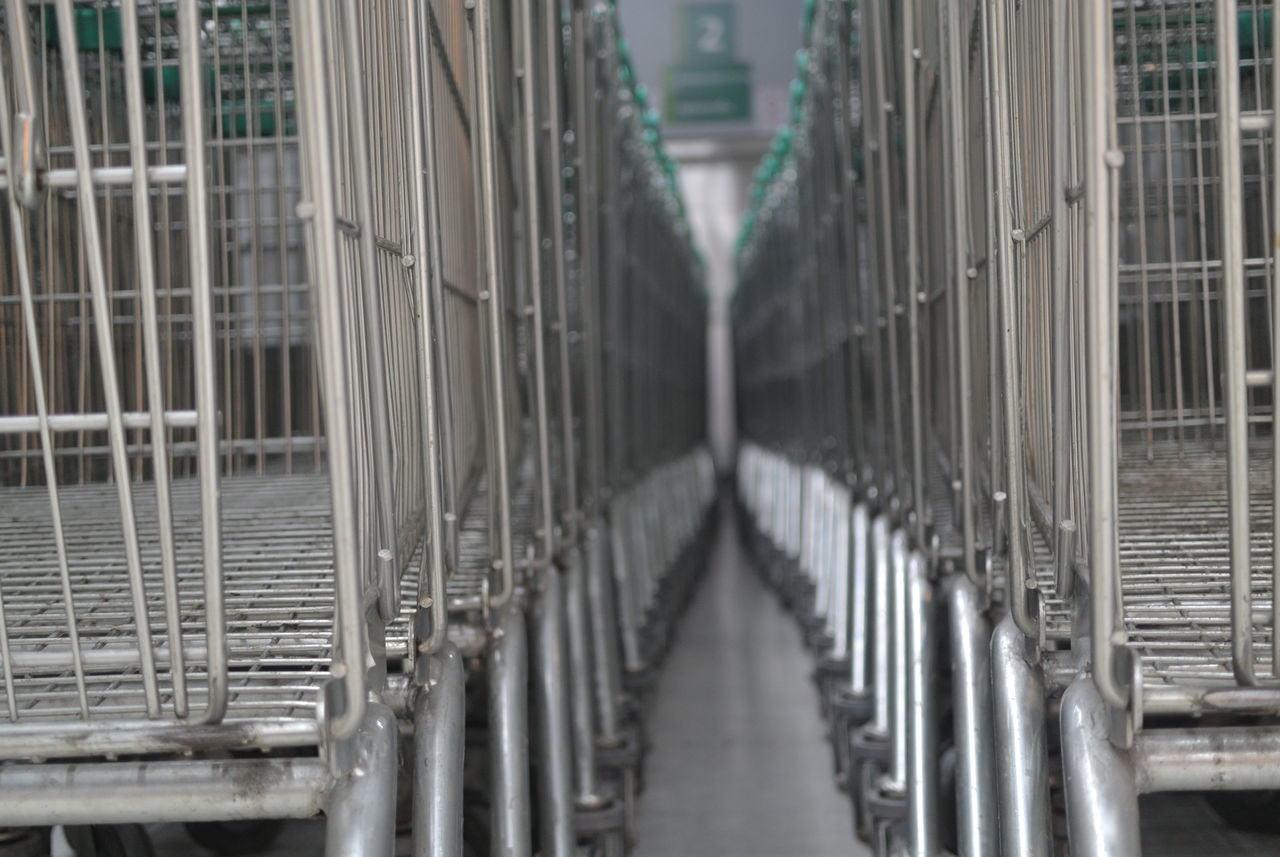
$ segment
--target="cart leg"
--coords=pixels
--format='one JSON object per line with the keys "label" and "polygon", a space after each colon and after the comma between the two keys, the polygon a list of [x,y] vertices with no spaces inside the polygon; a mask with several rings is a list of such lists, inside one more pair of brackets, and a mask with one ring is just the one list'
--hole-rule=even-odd
{"label": "cart leg", "polygon": [[955,744],[957,751],[957,817],[959,852],[967,857],[995,857],[999,854],[997,798],[995,781],[994,730],[992,714],[990,628],[983,615],[980,595],[973,583],[961,574],[951,577],[948,599]]}
{"label": "cart leg", "polygon": [[382,704],[370,702],[360,729],[352,739],[352,764],[349,771],[337,783],[327,802],[326,855],[330,857],[391,857],[394,847],[397,767],[397,724],[390,708]]}
{"label": "cart leg", "polygon": [[525,619],[517,604],[509,604],[492,612],[493,635],[488,658],[489,688],[490,772],[492,794],[491,825],[493,857],[531,857],[532,848],[531,837],[528,741],[528,655]]}
{"label": "cart leg", "polygon": [[1035,857],[1051,857],[1052,847],[1044,684],[1038,669],[1029,664],[1026,658],[1027,641],[1010,616],[998,625],[991,642],[992,674],[999,799],[1003,853]]}
{"label": "cart leg", "polygon": [[535,662],[534,699],[536,707],[540,765],[540,812],[541,852],[544,857],[572,857],[575,845],[573,810],[569,711],[566,702],[566,686],[565,621],[560,573],[549,567],[538,572],[532,606],[533,655]]}
{"label": "cart leg", "polygon": [[1069,840],[1074,857],[1140,857],[1141,851],[1138,821],[1138,801],[1134,767],[1127,754],[1115,747],[1108,738],[1110,712],[1101,699],[1091,678],[1085,677],[1076,680],[1065,692],[1061,706],[1061,725]]}
{"label": "cart leg", "polygon": [[413,854],[417,857],[454,857],[462,852],[463,763],[465,739],[465,679],[461,656],[452,645],[446,643],[444,650],[436,657],[433,666],[433,685],[429,691],[418,695],[415,711],[414,795],[413,808]]}
{"label": "cart leg", "polygon": [[908,853],[913,857],[934,857],[940,852],[937,820],[939,771],[938,714],[938,698],[935,668],[935,635],[936,619],[932,585],[928,577],[927,561],[918,554],[912,554],[908,563],[907,598],[907,693],[908,697],[907,738],[907,827]]}

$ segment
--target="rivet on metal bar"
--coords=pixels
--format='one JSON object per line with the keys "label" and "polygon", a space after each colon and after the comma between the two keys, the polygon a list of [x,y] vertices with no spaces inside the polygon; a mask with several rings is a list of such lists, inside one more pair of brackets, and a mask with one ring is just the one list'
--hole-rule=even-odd
{"label": "rivet on metal bar", "polygon": [[1246,371],[1245,379],[1247,387],[1267,387],[1272,384],[1274,375],[1273,370],[1269,369],[1255,369]]}
{"label": "rivet on metal bar", "polygon": [[1242,114],[1240,118],[1240,127],[1243,133],[1259,133],[1267,131],[1271,129],[1273,125],[1273,118],[1272,114],[1268,112],[1262,113],[1252,113]]}

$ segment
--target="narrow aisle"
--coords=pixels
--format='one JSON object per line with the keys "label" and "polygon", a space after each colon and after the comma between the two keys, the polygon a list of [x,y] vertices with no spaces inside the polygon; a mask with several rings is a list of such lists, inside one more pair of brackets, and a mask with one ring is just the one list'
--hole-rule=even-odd
{"label": "narrow aisle", "polygon": [[720,528],[708,575],[677,632],[675,647],[663,669],[649,725],[653,747],[646,764],[646,788],[638,804],[639,857],[847,857],[869,853],[854,837],[850,804],[834,783],[831,754],[810,676],[812,662],[801,641],[799,629],[764,586],[738,541],[737,523],[729,506],[722,503]]}

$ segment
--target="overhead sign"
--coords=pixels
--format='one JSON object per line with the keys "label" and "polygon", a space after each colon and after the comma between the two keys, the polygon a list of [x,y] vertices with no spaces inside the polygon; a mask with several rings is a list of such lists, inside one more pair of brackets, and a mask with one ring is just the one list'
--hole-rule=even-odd
{"label": "overhead sign", "polygon": [[666,120],[673,123],[689,122],[744,121],[751,119],[751,65],[734,58],[735,34],[735,5],[727,2],[685,3],[680,12],[680,43],[684,52],[679,63],[666,69],[664,84]]}

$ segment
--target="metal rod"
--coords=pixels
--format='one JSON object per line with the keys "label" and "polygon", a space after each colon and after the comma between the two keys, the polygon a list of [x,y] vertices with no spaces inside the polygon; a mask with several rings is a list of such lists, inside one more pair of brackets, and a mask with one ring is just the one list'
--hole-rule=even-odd
{"label": "metal rod", "polygon": [[1224,411],[1226,415],[1228,516],[1231,593],[1232,663],[1235,679],[1242,685],[1256,684],[1253,654],[1250,529],[1249,510],[1247,358],[1247,314],[1243,269],[1244,243],[1241,135],[1240,127],[1239,26],[1236,0],[1217,0],[1215,12],[1216,78],[1218,93],[1218,144],[1221,198],[1220,205],[1223,272],[1221,282]]}
{"label": "metal rod", "polygon": [[145,822],[227,821],[261,818],[311,818],[321,813],[331,780],[326,764],[318,759],[275,759],[161,761],[15,765],[0,766],[0,824],[15,826],[70,824],[119,824]]}
{"label": "metal rod", "polygon": [[[1085,219],[1086,358],[1090,505],[1089,546],[1093,676],[1104,699],[1112,706],[1124,708],[1131,690],[1115,676],[1115,648],[1123,642],[1123,630],[1116,625],[1120,594],[1117,529],[1116,370],[1116,327],[1110,208],[1112,199],[1110,171],[1119,166],[1120,154],[1112,148],[1111,99],[1086,98],[1084,107]],[[1086,93],[1112,92],[1112,28],[1110,4],[1104,0],[1088,0],[1082,3],[1083,86]]]}
{"label": "metal rod", "polygon": [[[148,715],[154,718],[161,717],[161,703],[154,659],[154,649],[128,461],[127,448],[108,294],[110,285],[103,255],[104,248],[93,189],[88,177],[91,157],[84,91],[77,51],[60,51],[65,79],[68,120],[75,160],[80,173],[77,210],[92,301],[95,339],[108,420],[112,472],[116,482],[133,615]],[[75,44],[75,17],[70,0],[58,0],[56,11],[59,39],[63,45]]]}
{"label": "metal rod", "polygon": [[907,713],[905,728],[907,735],[907,760],[906,777],[908,854],[912,857],[935,857],[939,852],[938,807],[939,803],[938,730],[940,715],[935,664],[937,615],[926,561],[920,552],[913,552],[907,560],[905,571],[907,667],[906,681]]}
{"label": "metal rod", "polygon": [[1108,738],[1109,712],[1095,685],[1085,677],[1074,682],[1065,692],[1061,706],[1061,733],[1069,840],[1072,854],[1084,857],[1140,857],[1137,789],[1134,769],[1125,753],[1114,746]]}
{"label": "metal rod", "polygon": [[315,304],[316,350],[326,396],[322,396],[328,443],[328,463],[333,520],[333,550],[336,611],[345,620],[337,624],[333,672],[344,687],[344,708],[339,712],[326,711],[326,730],[338,740],[353,736],[363,720],[366,697],[363,677],[366,661],[366,637],[363,622],[363,583],[358,548],[355,465],[351,419],[354,392],[349,388],[345,356],[348,352],[342,312],[333,168],[335,143],[330,112],[333,102],[329,91],[331,69],[324,48],[323,10],[319,0],[290,0],[295,64],[299,71],[298,119],[304,158],[304,211],[310,215],[308,229]]}
{"label": "metal rod", "polygon": [[540,853],[549,857],[573,857],[575,847],[574,814],[574,762],[579,760],[571,736],[574,714],[567,698],[576,669],[565,650],[566,622],[564,599],[567,594],[562,587],[559,571],[544,567],[536,575],[531,613],[532,651],[534,662],[533,703],[537,710],[538,748]]}
{"label": "metal rod", "polygon": [[958,853],[967,857],[997,857],[1000,852],[1000,828],[996,786],[995,729],[992,697],[991,632],[983,613],[984,593],[967,577],[953,575],[948,581],[946,594],[950,640],[954,733],[956,752],[956,784]]}
{"label": "metal rod", "polygon": [[404,0],[404,33],[408,57],[409,102],[421,106],[417,121],[409,122],[411,146],[410,161],[413,175],[424,179],[410,183],[412,234],[418,249],[411,274],[418,313],[417,354],[422,387],[418,394],[423,426],[423,477],[427,487],[427,559],[420,565],[418,581],[418,611],[425,611],[430,623],[424,636],[419,628],[416,656],[430,656],[440,651],[447,640],[447,613],[444,516],[450,502],[441,479],[448,470],[445,460],[452,455],[451,447],[443,444],[439,402],[447,397],[443,362],[437,360],[436,340],[445,325],[434,295],[443,282],[435,129],[435,103],[425,11],[416,0]]}
{"label": "metal rod", "polygon": [[397,750],[398,730],[395,718],[388,707],[380,703],[370,703],[366,708],[363,724],[350,740],[354,765],[337,782],[327,797],[325,808],[326,822],[325,857],[384,857],[394,852],[396,806]]}
{"label": "metal rod", "polygon": [[475,117],[478,128],[481,217],[481,251],[485,281],[490,376],[488,386],[493,455],[488,463],[491,498],[496,501],[498,520],[490,524],[496,530],[500,584],[497,591],[489,593],[491,606],[501,606],[510,600],[515,590],[515,573],[512,549],[510,493],[511,487],[508,439],[507,386],[503,321],[505,289],[500,254],[497,170],[500,158],[493,105],[495,83],[493,76],[494,55],[490,0],[475,0],[473,19],[476,63],[473,71],[476,82]]}
{"label": "metal rod", "polygon": [[1011,617],[1006,617],[997,627],[991,640],[992,695],[1001,842],[1004,854],[1031,857],[1050,857],[1053,853],[1046,728],[1046,705],[1044,684],[1038,668],[1029,663],[1026,653],[1028,643]]}
{"label": "metal rod", "polygon": [[1232,790],[1267,790],[1275,788],[1277,768],[1280,764],[1280,727],[1245,727],[1217,728],[1146,729],[1137,735],[1132,753],[1136,786],[1139,793],[1179,791]]}
{"label": "metal rod", "polygon": [[491,836],[493,857],[528,857],[532,856],[528,751],[528,651],[524,614],[517,604],[509,603],[491,612],[493,632],[488,655],[491,810]]}
{"label": "metal rod", "polygon": [[432,658],[430,688],[418,694],[414,712],[413,813],[413,854],[417,857],[455,857],[463,852],[463,759],[465,743],[465,675],[461,655],[446,641]]}
{"label": "metal rod", "polygon": [[345,79],[346,131],[351,149],[352,182],[356,213],[361,229],[358,236],[360,299],[366,302],[362,313],[366,378],[364,393],[370,411],[373,476],[377,508],[376,529],[378,540],[375,555],[378,568],[379,610],[382,618],[389,621],[398,616],[400,603],[399,574],[401,569],[394,485],[395,476],[389,395],[384,338],[385,320],[373,203],[373,163],[365,86],[368,71],[364,66],[362,38],[364,33],[358,0],[345,0],[342,6],[341,33]]}

